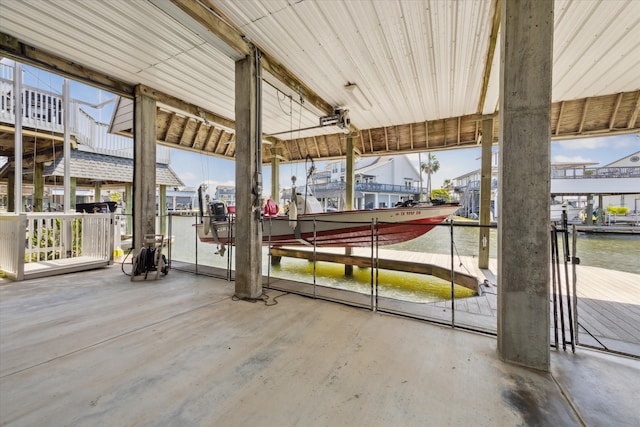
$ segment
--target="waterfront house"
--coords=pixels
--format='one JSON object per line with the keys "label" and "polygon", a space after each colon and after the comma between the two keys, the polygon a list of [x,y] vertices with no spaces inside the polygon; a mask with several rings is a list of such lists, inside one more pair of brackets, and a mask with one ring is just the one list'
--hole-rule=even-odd
{"label": "waterfront house", "polygon": [[[420,173],[405,154],[398,156],[390,156],[362,158],[356,162],[354,175],[355,185],[354,209],[368,209],[390,207],[395,206],[396,203],[412,199],[417,200],[420,194]],[[345,184],[346,165],[345,161],[336,160],[327,163],[324,170],[316,172],[312,175],[310,185],[312,193],[318,198],[326,209],[343,209],[344,205],[346,182]]]}

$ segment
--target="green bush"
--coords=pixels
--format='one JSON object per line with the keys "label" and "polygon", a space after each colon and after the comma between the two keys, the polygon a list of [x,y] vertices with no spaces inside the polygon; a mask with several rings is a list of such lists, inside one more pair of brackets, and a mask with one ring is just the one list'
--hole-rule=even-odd
{"label": "green bush", "polygon": [[623,215],[623,216],[628,214],[630,210],[628,207],[625,207],[607,206],[607,212],[611,214],[619,215]]}
{"label": "green bush", "polygon": [[448,189],[433,189],[431,193],[431,199],[434,200],[441,200],[444,202],[449,202],[450,198],[450,195]]}

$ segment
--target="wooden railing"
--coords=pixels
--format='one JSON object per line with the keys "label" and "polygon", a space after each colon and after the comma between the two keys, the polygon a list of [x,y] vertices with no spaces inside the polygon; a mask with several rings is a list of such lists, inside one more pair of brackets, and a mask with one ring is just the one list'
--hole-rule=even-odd
{"label": "wooden railing", "polygon": [[103,261],[110,264],[113,260],[114,240],[114,219],[113,214],[48,213],[24,213],[20,214],[0,214],[0,239],[3,243],[0,247],[0,269],[9,277],[16,280],[25,279],[25,265],[41,263],[39,270],[42,276],[42,267],[59,268],[55,261],[64,260],[67,267],[74,258],[78,263],[75,267],[80,267],[83,262]]}

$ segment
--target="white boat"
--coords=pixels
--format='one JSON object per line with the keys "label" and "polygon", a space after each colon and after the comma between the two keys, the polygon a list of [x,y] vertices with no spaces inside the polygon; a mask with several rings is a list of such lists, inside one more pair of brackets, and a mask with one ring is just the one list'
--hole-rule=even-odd
{"label": "white boat", "polygon": [[568,221],[574,220],[579,218],[580,213],[583,208],[574,206],[572,202],[566,201],[562,202],[556,201],[552,198],[550,206],[550,221],[558,221],[562,220],[562,213],[566,211]]}
{"label": "white boat", "polygon": [[[271,209],[263,218],[263,244],[272,246],[309,245],[341,247],[358,247],[376,245],[389,245],[413,239],[424,234],[453,214],[461,206],[456,204],[430,205],[419,204],[369,210],[359,210],[322,212],[322,206],[315,197],[298,195],[288,214],[280,216]],[[235,229],[234,217],[228,213],[224,203],[215,201],[208,203],[207,213],[196,226],[198,235],[201,242],[217,244],[222,246],[234,243]]]}

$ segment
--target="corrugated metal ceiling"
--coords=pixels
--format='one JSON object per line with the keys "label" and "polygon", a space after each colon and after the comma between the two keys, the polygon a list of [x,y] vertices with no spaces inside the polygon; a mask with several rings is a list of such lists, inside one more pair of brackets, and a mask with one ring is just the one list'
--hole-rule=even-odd
{"label": "corrugated metal ceiling", "polygon": [[[199,0],[216,8],[248,37],[332,105],[349,107],[351,120],[362,130],[481,113],[492,114],[498,104],[499,46],[490,68],[486,66],[495,0],[460,1],[444,0],[407,1],[295,0]],[[205,29],[194,21],[186,26],[184,16],[178,16],[170,0],[110,0],[96,1],[74,0],[0,0],[0,30],[29,44],[131,84],[141,83],[228,118],[234,119],[234,64],[228,53],[218,49]],[[556,0],[553,100],[558,101],[639,90],[640,86],[640,0]],[[289,132],[295,138],[293,130],[318,125],[318,116],[285,96],[269,84],[263,84],[263,132],[269,133]],[[356,83],[366,98],[364,108],[353,99],[346,87]],[[491,70],[484,102],[480,107],[484,75],[487,68]]]}

